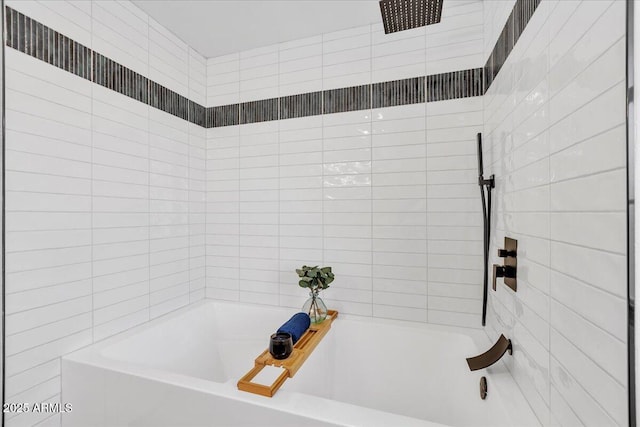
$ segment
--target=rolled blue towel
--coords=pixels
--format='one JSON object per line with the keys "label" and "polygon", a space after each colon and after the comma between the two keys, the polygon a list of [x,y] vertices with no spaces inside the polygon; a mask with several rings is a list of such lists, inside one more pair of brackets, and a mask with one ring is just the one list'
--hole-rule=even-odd
{"label": "rolled blue towel", "polygon": [[294,344],[298,341],[310,326],[310,319],[309,315],[303,312],[299,312],[294,315],[276,331],[279,333],[284,332],[291,334],[293,343]]}

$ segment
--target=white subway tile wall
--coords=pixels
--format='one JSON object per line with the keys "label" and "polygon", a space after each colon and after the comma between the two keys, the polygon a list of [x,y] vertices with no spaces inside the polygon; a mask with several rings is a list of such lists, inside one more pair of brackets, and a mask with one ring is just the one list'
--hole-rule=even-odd
{"label": "white subway tile wall", "polygon": [[[189,180],[188,184],[189,240],[189,284],[190,302],[197,301],[206,297],[206,184],[207,180],[206,147],[207,132],[205,128],[190,122],[188,128],[188,144],[189,148],[188,161]],[[189,72],[189,99],[202,105],[206,105],[206,74],[207,70],[206,59],[189,47],[189,62],[188,66]]]}
{"label": "white subway tile wall", "polygon": [[280,221],[280,304],[291,307],[300,307],[308,296],[298,286],[294,270],[307,263],[309,259],[322,259],[323,251],[330,243],[323,241],[323,202],[322,127],[323,119],[320,115],[301,119],[280,121],[279,145],[280,149],[279,161]]}
{"label": "white subway tile wall", "polygon": [[427,214],[428,182],[425,107],[424,103],[405,106],[373,110],[371,185],[372,189],[372,254],[373,316],[386,317],[425,322],[428,318],[427,276],[428,249]]}
{"label": "white subway tile wall", "polygon": [[[85,46],[90,46],[93,38],[92,27],[93,29],[92,9],[97,2],[104,6],[111,1],[57,0],[58,1],[27,0],[6,0],[5,5],[15,9],[28,16],[52,28],[64,29],[64,35]],[[109,19],[103,13],[104,23],[108,26]],[[111,31],[103,35],[110,40],[112,35]],[[131,3],[127,13],[131,13],[131,9],[135,8]]]}
{"label": "white subway tile wall", "polygon": [[[6,230],[7,234],[6,263],[6,400],[36,402],[58,401],[60,390],[60,355],[91,343],[93,335],[92,294],[92,149],[91,83],[23,54],[6,49],[6,98],[7,106],[6,163]],[[29,413],[25,415],[6,414],[7,425],[34,424],[50,415]]]}
{"label": "white subway tile wall", "polygon": [[[10,401],[33,402],[60,402],[60,356],[176,308],[205,297],[205,240],[206,130],[17,51],[6,48],[7,117],[6,158],[7,211],[6,338],[7,361],[6,398]],[[148,17],[127,1],[7,1],[7,5],[34,18],[56,30],[142,74],[151,76],[171,89],[203,104],[206,100],[206,60],[155,23],[150,27]],[[59,414],[7,414],[6,425],[59,425]]]}
{"label": "white subway tile wall", "polygon": [[91,223],[92,227],[94,338],[101,339],[149,319],[149,205],[149,107],[141,103],[98,85],[93,85],[93,118],[91,139],[87,142],[92,145],[92,157],[89,164],[92,169],[92,190]]}
{"label": "white subway tile wall", "polygon": [[[149,31],[148,16],[130,2],[107,1],[79,1],[75,3],[85,3],[90,6],[89,11],[91,18],[91,43],[86,45],[105,56],[145,76],[149,77]],[[46,16],[43,21],[33,15],[29,15],[29,11],[23,11],[28,15],[58,31],[63,31],[67,26],[57,27],[54,22],[48,23]],[[74,39],[80,43],[84,41]],[[65,35],[73,38],[70,34]]]}
{"label": "white subway tile wall", "polygon": [[[426,75],[426,52],[427,44],[425,40],[426,27],[421,27],[389,34],[385,34],[382,23],[372,24],[371,68],[371,81],[374,83]],[[480,39],[482,34],[479,29],[476,34]]]}
{"label": "white subway tile wall", "polygon": [[304,264],[332,265],[338,278],[324,296],[331,307],[353,314],[479,327],[481,302],[481,249],[480,206],[475,187],[475,134],[482,129],[481,97],[344,113],[208,129],[207,150],[207,297],[286,306],[298,309],[308,296],[298,285],[294,270]]}
{"label": "white subway tile wall", "polygon": [[[465,99],[350,112],[207,130],[207,297],[300,307],[308,295],[298,285],[294,269],[304,264],[332,265],[338,278],[324,296],[331,307],[353,314],[480,327],[481,242],[480,205],[475,189],[475,134],[482,130],[482,98]],[[382,24],[378,23],[208,60],[208,105],[218,105],[411,77],[483,66],[482,3],[462,0],[443,10],[443,24],[384,36]]]}
{"label": "white subway tile wall", "polygon": [[265,99],[273,98],[278,96],[279,72],[279,58],[278,45],[240,52],[239,56],[240,98],[240,102],[244,102]]}
{"label": "white subway tile wall", "polygon": [[[518,292],[514,293],[503,285],[490,294],[487,332],[492,340],[504,333],[515,342],[514,357],[506,359],[508,366],[543,425],[627,425],[626,312],[625,75],[625,3],[616,1],[573,1],[543,0],[484,98],[485,164],[496,177],[496,208],[491,249],[492,262],[497,264],[496,249],[502,247],[504,235],[518,239]],[[490,50],[514,2],[485,1],[485,55]]]}
{"label": "white subway tile wall", "polygon": [[[322,160],[323,209],[320,217],[314,214],[307,214],[310,219],[309,223],[323,224],[322,236],[324,240],[324,250],[321,264],[332,266],[337,277],[332,292],[325,292],[328,305],[343,311],[363,315],[372,315],[372,293],[373,261],[372,245],[373,221],[372,205],[373,201],[372,168],[372,110],[363,110],[339,114],[323,115],[323,150],[321,154]],[[287,282],[295,283],[297,277],[289,274]],[[303,232],[307,221],[297,221]],[[315,265],[321,261],[304,263]]]}
{"label": "white subway tile wall", "polygon": [[279,51],[279,96],[319,91],[323,89],[322,75],[322,66],[323,62],[322,51],[323,48],[322,35],[317,36],[280,44]]}
{"label": "white subway tile wall", "polygon": [[481,322],[482,300],[482,224],[481,205],[477,184],[476,134],[482,131],[482,97],[427,103],[427,133],[426,158],[427,190],[426,194],[428,254],[428,296],[429,322],[477,327]]}
{"label": "white subway tile wall", "polygon": [[253,303],[277,305],[279,289],[279,218],[278,213],[279,193],[278,166],[279,162],[278,121],[273,121],[239,126],[239,157],[238,161],[239,175],[238,187],[239,197],[239,219],[238,223],[239,245],[239,259],[238,288],[240,301]]}
{"label": "white subway tile wall", "polygon": [[206,106],[211,107],[239,103],[240,101],[240,61],[239,54],[236,53],[206,60],[207,68],[206,76],[207,80],[207,101]]}
{"label": "white subway tile wall", "polygon": [[206,297],[211,298],[233,300],[239,300],[239,223],[240,205],[239,182],[239,125],[207,129],[206,152],[207,178],[206,189],[207,193],[206,216]]}
{"label": "white subway tile wall", "polygon": [[193,302],[205,298],[206,280],[206,181],[206,129],[195,124],[189,123],[189,183],[188,208],[189,216],[188,220],[189,244],[189,301]]}
{"label": "white subway tile wall", "polygon": [[189,48],[183,41],[179,39],[153,19],[149,18],[148,31],[149,48],[148,46],[149,70],[148,78],[184,96],[189,97]]}
{"label": "white subway tile wall", "polygon": [[[188,99],[204,106],[208,105],[206,96],[207,90],[207,59],[191,48],[189,48],[188,67],[189,76],[188,85],[189,83]],[[206,134],[200,136],[206,139]]]}
{"label": "white subway tile wall", "polygon": [[150,256],[150,314],[153,318],[189,303],[189,229],[188,225],[189,187],[189,145],[188,122],[156,109],[149,109],[149,148],[150,240],[149,244]]}
{"label": "white subway tile wall", "polygon": [[480,64],[484,65],[487,58],[483,51],[483,2],[462,0],[443,4],[443,12],[441,24],[426,27],[426,75],[437,74],[450,71],[476,68]]}

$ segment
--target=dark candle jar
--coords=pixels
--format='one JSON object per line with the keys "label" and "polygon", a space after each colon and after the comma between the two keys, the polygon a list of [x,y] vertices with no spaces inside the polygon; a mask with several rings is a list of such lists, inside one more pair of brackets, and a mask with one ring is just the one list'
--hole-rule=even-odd
{"label": "dark candle jar", "polygon": [[291,354],[293,350],[293,343],[291,334],[283,332],[279,332],[271,335],[270,339],[269,350],[270,353],[274,358],[279,360],[288,358]]}

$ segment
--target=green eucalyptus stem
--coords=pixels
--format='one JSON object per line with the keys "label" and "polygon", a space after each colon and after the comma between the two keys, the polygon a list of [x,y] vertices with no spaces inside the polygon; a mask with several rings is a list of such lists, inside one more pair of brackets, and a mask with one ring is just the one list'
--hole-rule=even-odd
{"label": "green eucalyptus stem", "polygon": [[312,316],[314,320],[318,318],[319,317],[318,313],[318,309],[317,302],[315,295],[312,298],[312,303],[310,307],[309,313],[308,313],[311,318]]}

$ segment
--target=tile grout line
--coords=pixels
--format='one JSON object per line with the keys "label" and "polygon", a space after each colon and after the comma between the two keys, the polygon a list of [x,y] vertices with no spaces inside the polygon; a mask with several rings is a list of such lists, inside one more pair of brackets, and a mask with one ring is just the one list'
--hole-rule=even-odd
{"label": "tile grout line", "polygon": [[[147,218],[147,237],[148,241],[147,256],[147,277],[148,283],[147,300],[147,321],[151,321],[151,150],[150,146],[151,142],[151,135],[150,94],[151,80],[147,80],[147,107],[146,109],[147,117],[146,123],[147,137],[147,197],[148,195],[147,206],[148,211]],[[149,72],[150,54],[150,32],[149,17],[147,17],[147,72]]]}
{"label": "tile grout line", "polygon": [[[191,233],[192,229],[191,218],[192,205],[191,198],[191,185],[192,176],[191,172],[192,162],[192,154],[191,145],[192,141],[191,136],[191,126],[189,120],[187,120],[187,136],[188,148],[187,155],[187,207],[187,245],[188,243],[187,258],[188,270],[187,277],[188,283],[187,290],[188,294],[187,303],[188,305],[192,303],[191,270],[192,266],[191,239]],[[187,93],[191,95],[191,53],[189,48],[187,45]],[[188,119],[192,115],[190,105],[187,111]]]}
{"label": "tile grout line", "polygon": [[322,162],[320,187],[321,191],[320,195],[321,197],[321,220],[322,226],[321,230],[322,242],[321,265],[325,266],[325,196],[324,192],[325,172],[325,132],[324,119],[325,109],[324,86],[325,79],[324,72],[325,66],[324,62],[325,52],[324,53],[325,45],[325,32],[321,36],[321,84],[320,109],[321,115],[320,119],[321,123],[321,162]]}
{"label": "tile grout line", "polygon": [[[425,138],[424,142],[425,146],[425,161],[424,165],[425,175],[425,237],[425,269],[426,273],[425,284],[425,322],[429,323],[429,260],[429,232],[428,209],[429,181],[427,172],[428,168],[428,143],[427,139],[428,131],[428,103],[426,102],[427,98],[427,77],[422,84],[422,88],[424,92],[424,98],[425,102],[424,109],[424,116]],[[425,55],[424,70],[426,76],[428,64],[426,56]],[[428,44],[426,30],[425,32],[424,39],[425,51]]]}
{"label": "tile grout line", "polygon": [[[369,148],[370,146],[369,159],[372,166],[369,171],[370,178],[370,182],[372,182],[373,169],[374,134],[373,136],[373,107],[374,103],[373,88],[373,24],[370,24],[370,73],[369,102],[370,109],[369,111],[370,139]],[[370,254],[371,294],[371,317],[374,317],[374,253],[373,249],[374,233],[374,200],[372,192],[373,190],[372,185],[370,185],[370,224],[371,246]]]}
{"label": "tile grout line", "polygon": [[[94,85],[91,85],[91,153],[90,157],[91,161],[91,211],[90,220],[91,236],[90,240],[91,244],[91,322],[92,326],[91,331],[91,335],[92,343],[95,342],[95,307],[94,260],[94,215],[94,148],[94,140],[93,136],[94,122],[94,113],[93,109],[94,103]],[[93,56],[93,51],[92,48],[89,52],[89,73],[91,77],[91,81],[95,81],[94,77]],[[91,34],[93,34],[93,1],[90,6],[91,14]],[[92,38],[91,43],[94,42]]]}

